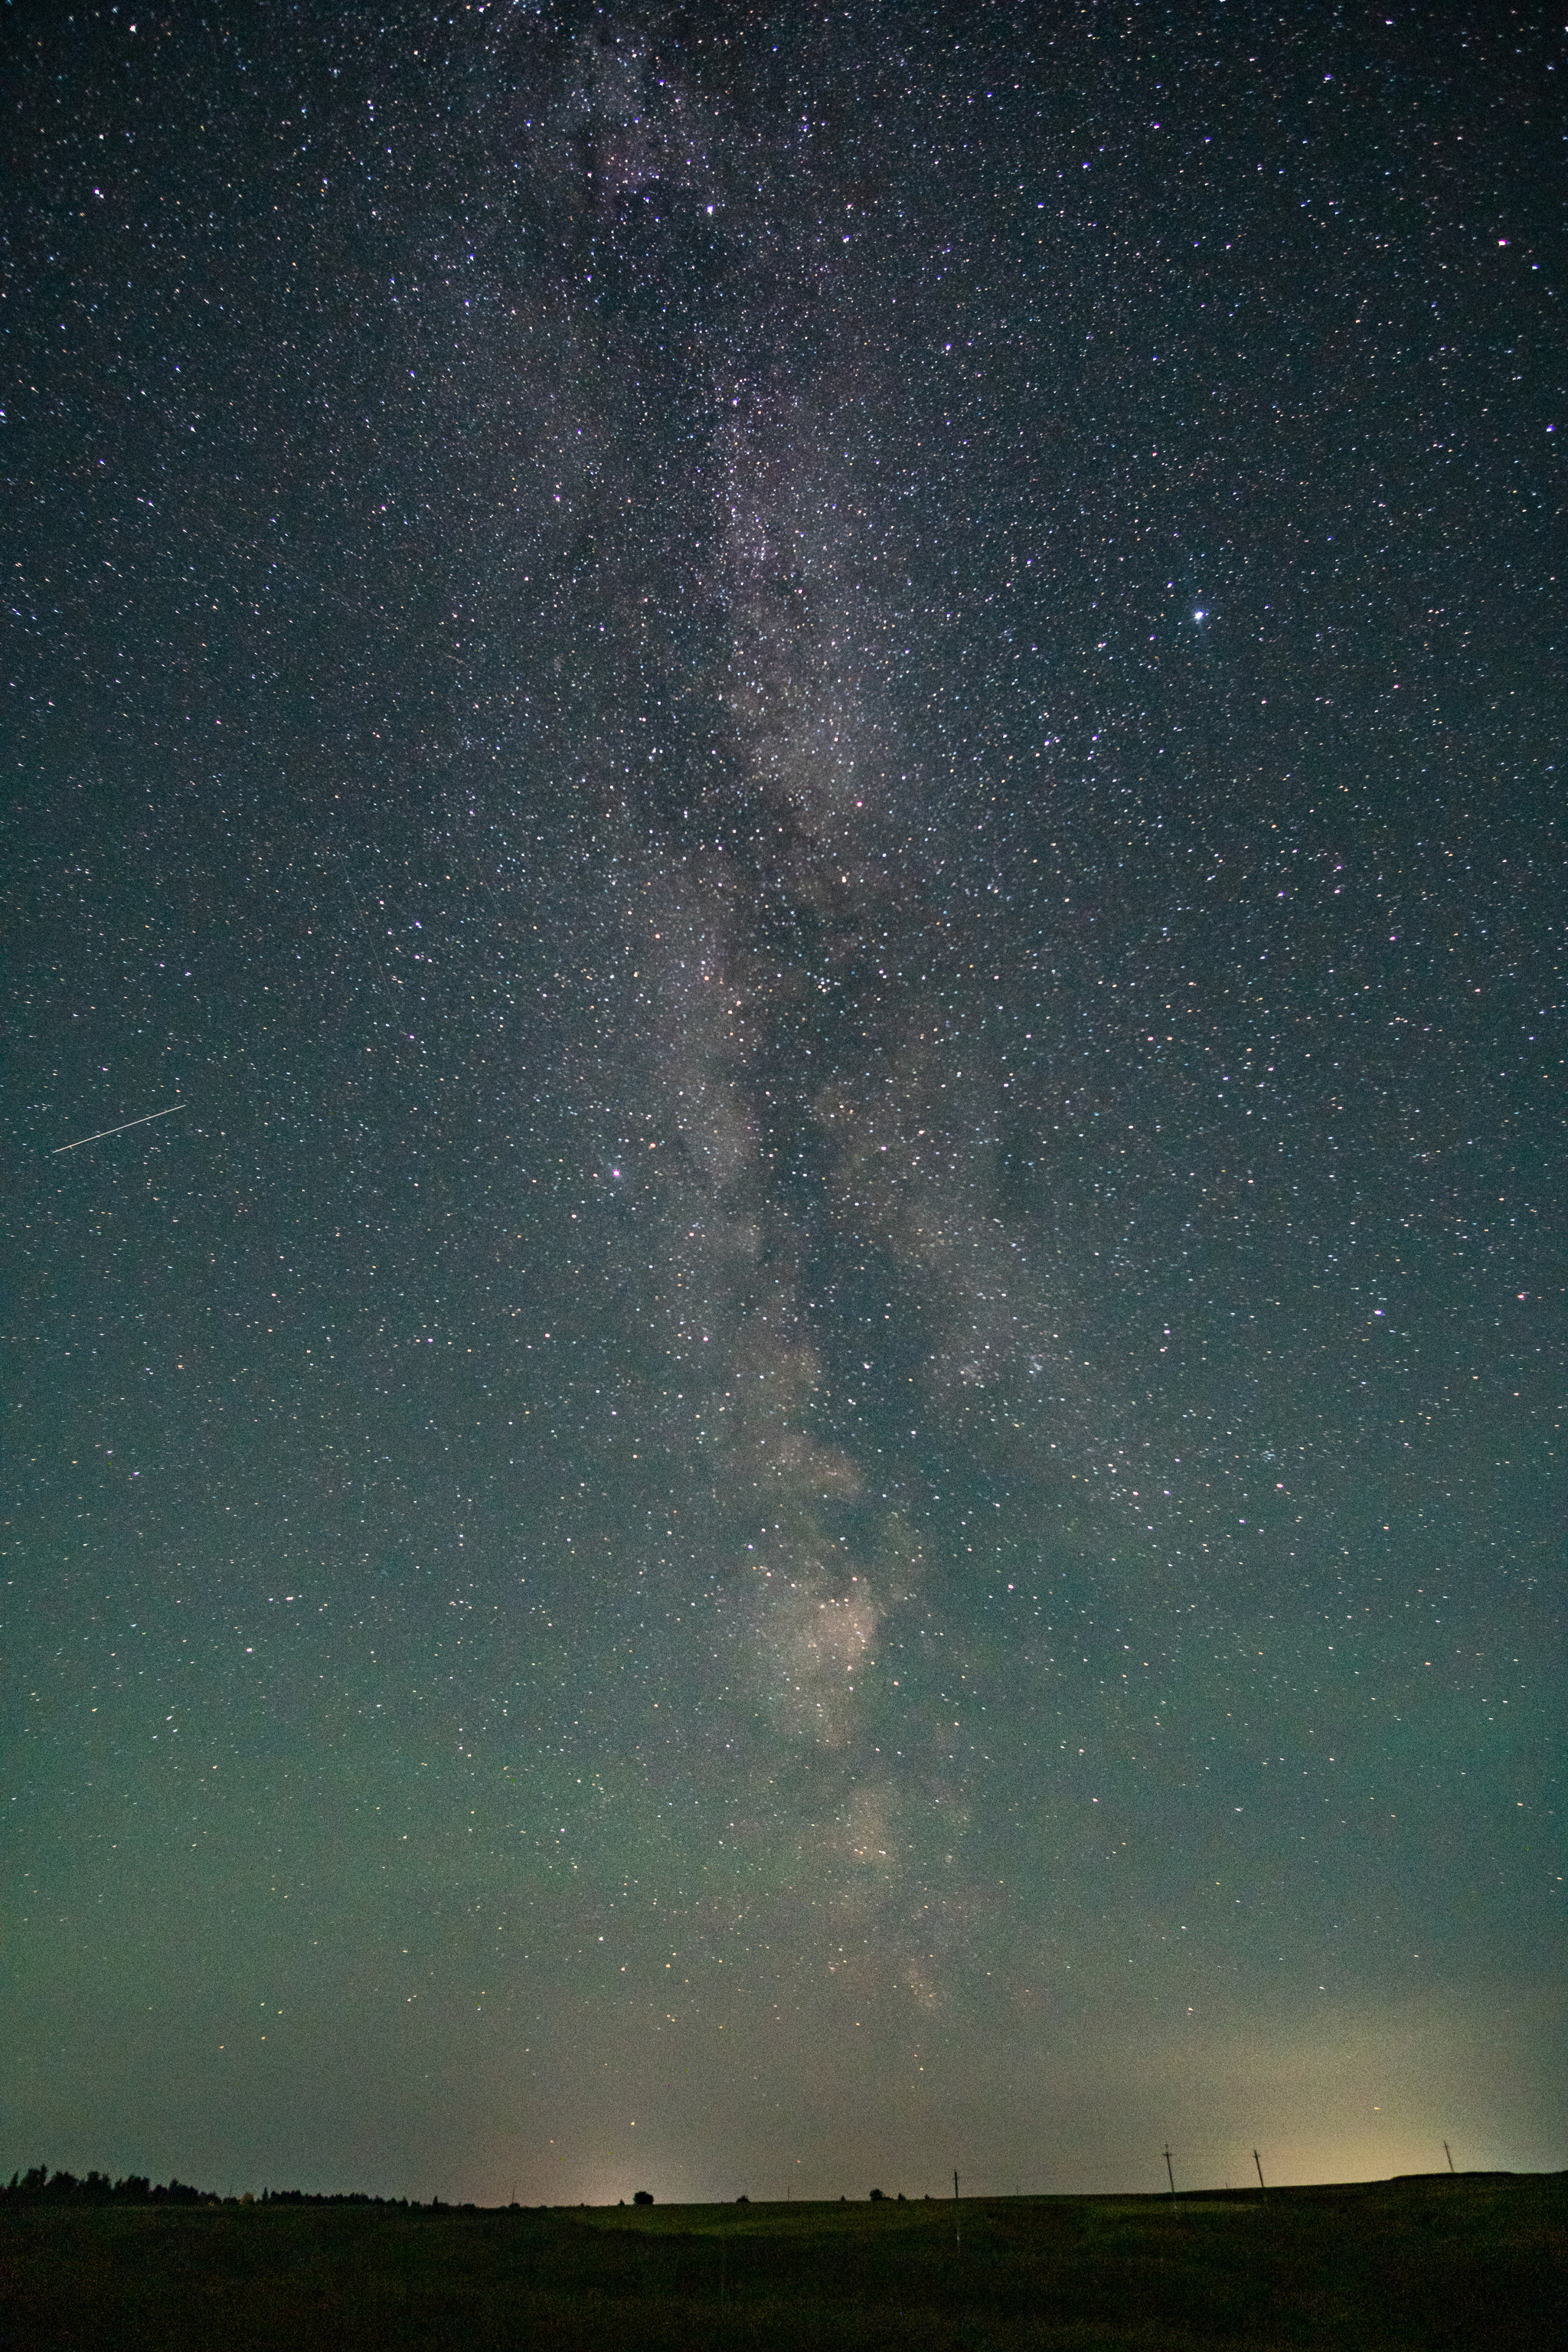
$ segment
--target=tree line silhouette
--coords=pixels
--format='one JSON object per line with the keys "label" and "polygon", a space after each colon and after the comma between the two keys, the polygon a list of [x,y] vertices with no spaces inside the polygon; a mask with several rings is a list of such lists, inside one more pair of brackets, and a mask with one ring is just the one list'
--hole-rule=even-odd
{"label": "tree line silhouette", "polygon": [[[264,2190],[259,2198],[225,2196],[172,2179],[165,2184],[153,2184],[146,2176],[128,2175],[117,2180],[96,2169],[80,2178],[65,2169],[53,2171],[42,2165],[13,2173],[9,2183],[0,2183],[0,2204],[37,2203],[87,2205],[210,2205],[263,2204],[383,2207],[410,2210],[410,2200],[375,2197],[363,2192],[312,2193],[297,2189]],[[434,2200],[430,2210],[447,2210],[439,2200]]]}
{"label": "tree line silhouette", "polygon": [[146,2176],[127,2175],[116,2181],[96,2169],[80,2179],[65,2169],[50,2173],[47,2166],[37,2166],[23,2173],[14,2173],[9,2183],[0,2186],[0,2202],[69,2202],[99,2205],[163,2203],[187,2205],[216,2200],[196,2188],[174,2179],[164,2184],[153,2185]]}

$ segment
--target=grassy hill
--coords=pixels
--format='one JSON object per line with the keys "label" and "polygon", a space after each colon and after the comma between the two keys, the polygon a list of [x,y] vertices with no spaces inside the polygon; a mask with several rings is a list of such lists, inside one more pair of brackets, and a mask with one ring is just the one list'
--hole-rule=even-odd
{"label": "grassy hill", "polygon": [[0,2352],[508,2352],[548,2347],[552,2352],[863,2352],[864,2347],[955,2352],[1184,2352],[1184,2347],[1335,2347],[1335,2352],[1531,2352],[1568,2343],[1568,2176],[1461,2177],[1185,2198],[1051,2198],[910,2203],[478,2210],[281,2205],[138,2208],[15,2206],[0,2213]]}

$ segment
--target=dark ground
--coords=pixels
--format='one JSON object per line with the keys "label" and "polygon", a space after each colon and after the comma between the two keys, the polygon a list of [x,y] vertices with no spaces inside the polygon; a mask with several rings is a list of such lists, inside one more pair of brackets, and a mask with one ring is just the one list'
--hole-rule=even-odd
{"label": "dark ground", "polygon": [[1338,2352],[1454,2347],[1471,2352],[1518,2352],[1568,2343],[1568,2175],[1447,2178],[1184,2199],[1013,2199],[968,2202],[478,2211],[270,2206],[147,2210],[14,2208],[0,2215],[0,2352],[282,2352],[282,2347],[469,2352],[532,2346],[692,2352],[694,2347],[963,2347],[965,2352],[1027,2345],[1108,2352],[1119,2347],[1333,2346]]}

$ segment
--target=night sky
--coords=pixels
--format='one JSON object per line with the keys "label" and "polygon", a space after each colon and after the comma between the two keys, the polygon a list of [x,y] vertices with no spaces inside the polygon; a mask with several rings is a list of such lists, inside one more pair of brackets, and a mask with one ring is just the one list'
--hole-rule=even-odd
{"label": "night sky", "polygon": [[20,0],[4,16],[5,934],[7,941],[5,1963],[0,2162],[483,2201],[703,2198],[1140,2188],[1274,2179],[1568,2164],[1563,1982],[1563,167],[1568,43],[1532,8],[1170,6],[99,5]]}

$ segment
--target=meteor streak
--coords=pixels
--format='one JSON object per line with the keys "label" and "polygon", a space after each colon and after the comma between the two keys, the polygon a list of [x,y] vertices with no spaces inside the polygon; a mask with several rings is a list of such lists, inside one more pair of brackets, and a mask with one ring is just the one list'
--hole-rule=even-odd
{"label": "meteor streak", "polygon": [[105,1130],[100,1130],[63,1146],[54,1148],[48,1156],[58,1156],[61,1153],[71,1151],[91,1142],[108,1138],[144,1123],[173,1115],[187,1107],[182,1102],[142,1116]]}

